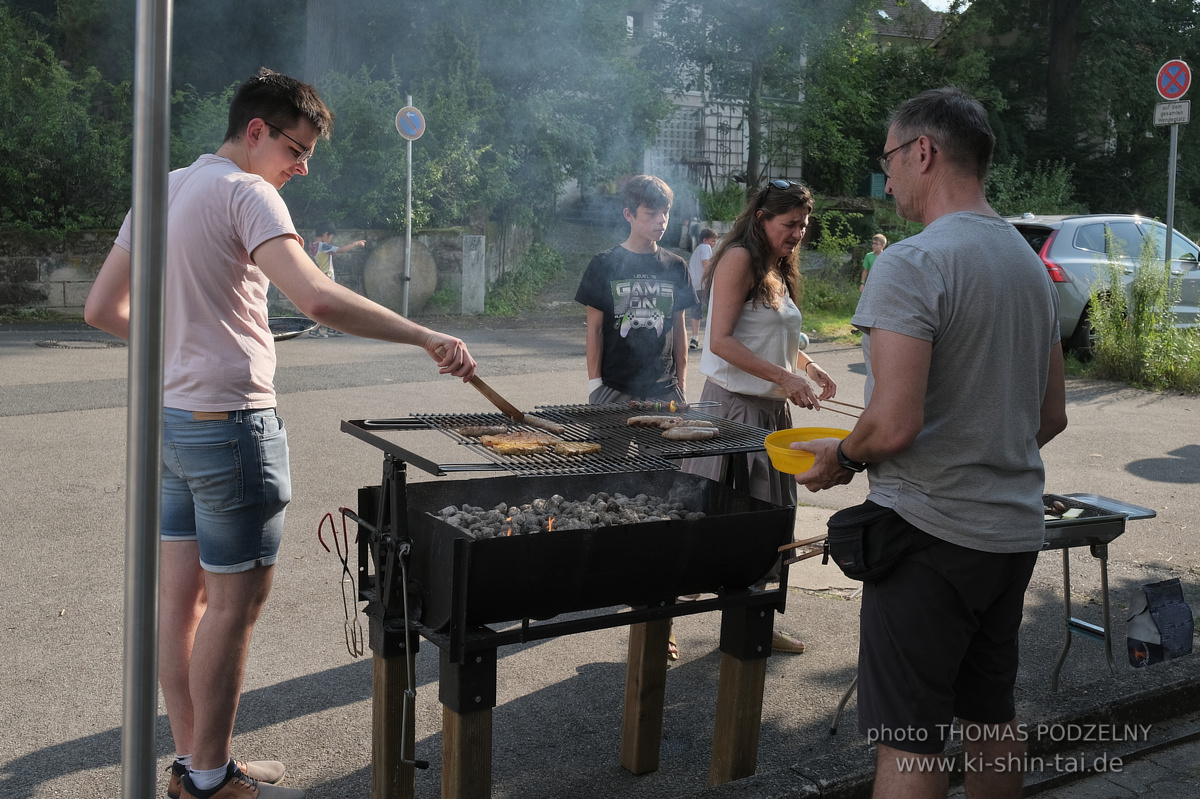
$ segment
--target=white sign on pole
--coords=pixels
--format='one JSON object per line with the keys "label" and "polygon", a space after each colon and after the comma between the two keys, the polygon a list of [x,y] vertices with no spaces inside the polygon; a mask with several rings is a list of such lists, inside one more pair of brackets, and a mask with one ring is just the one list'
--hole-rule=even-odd
{"label": "white sign on pole", "polygon": [[1154,125],[1159,126],[1182,124],[1187,124],[1190,119],[1190,100],[1172,103],[1159,103],[1155,104]]}
{"label": "white sign on pole", "polygon": [[[1156,104],[1155,115],[1155,125],[1170,125],[1170,144],[1168,164],[1168,196],[1166,222],[1165,251],[1165,260],[1168,265],[1171,261],[1174,224],[1175,187],[1179,125],[1187,123],[1190,115],[1190,101]],[[1156,77],[1156,88],[1160,96],[1169,101],[1179,101],[1188,90],[1192,79],[1191,70],[1185,62],[1175,59],[1163,64]],[[1159,122],[1160,112],[1164,117],[1171,116],[1170,121]]]}

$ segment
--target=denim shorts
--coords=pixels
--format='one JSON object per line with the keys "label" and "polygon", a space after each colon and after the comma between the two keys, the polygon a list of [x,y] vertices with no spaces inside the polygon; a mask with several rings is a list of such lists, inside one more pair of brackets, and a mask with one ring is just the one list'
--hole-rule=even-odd
{"label": "denim shorts", "polygon": [[286,507],[291,499],[289,453],[283,421],[272,408],[230,411],[226,420],[196,420],[192,412],[164,407],[162,495],[162,540],[167,541],[197,540],[201,565],[209,572],[234,573],[274,564],[277,560]]}

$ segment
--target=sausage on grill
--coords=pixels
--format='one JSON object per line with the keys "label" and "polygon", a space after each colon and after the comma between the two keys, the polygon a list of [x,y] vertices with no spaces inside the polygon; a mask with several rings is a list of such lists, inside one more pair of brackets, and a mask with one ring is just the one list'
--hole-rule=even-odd
{"label": "sausage on grill", "polygon": [[533,415],[525,414],[523,418],[523,423],[555,434],[560,435],[565,432],[565,427],[559,423]]}
{"label": "sausage on grill", "polygon": [[664,439],[679,441],[698,441],[709,440],[718,437],[719,433],[719,429],[715,427],[685,426],[677,426],[666,430],[662,434]]}

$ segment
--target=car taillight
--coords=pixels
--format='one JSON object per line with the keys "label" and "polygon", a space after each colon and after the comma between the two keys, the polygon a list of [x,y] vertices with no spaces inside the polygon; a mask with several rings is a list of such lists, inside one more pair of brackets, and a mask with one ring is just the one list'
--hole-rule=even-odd
{"label": "car taillight", "polygon": [[1057,236],[1059,231],[1053,230],[1038,254],[1046,267],[1052,282],[1059,283],[1071,282],[1069,277],[1057,263],[1051,260],[1048,256],[1053,243]]}

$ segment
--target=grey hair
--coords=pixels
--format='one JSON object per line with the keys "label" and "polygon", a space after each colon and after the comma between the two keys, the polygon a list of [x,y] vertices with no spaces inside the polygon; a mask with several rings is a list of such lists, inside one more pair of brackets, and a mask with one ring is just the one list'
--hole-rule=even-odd
{"label": "grey hair", "polygon": [[889,129],[896,128],[896,138],[905,140],[926,134],[950,161],[961,169],[971,172],[980,180],[986,179],[994,150],[996,138],[989,121],[987,112],[980,103],[957,87],[945,87],[926,91],[907,101],[894,111],[889,121]]}

